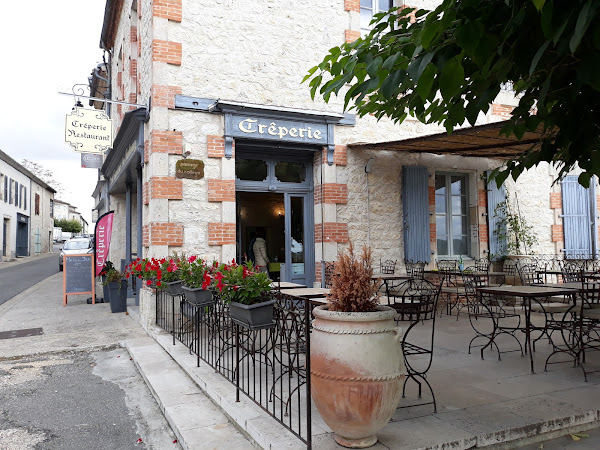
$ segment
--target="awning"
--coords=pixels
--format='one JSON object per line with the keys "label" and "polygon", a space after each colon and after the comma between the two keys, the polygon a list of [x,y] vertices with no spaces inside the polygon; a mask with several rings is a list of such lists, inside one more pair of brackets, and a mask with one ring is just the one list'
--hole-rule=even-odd
{"label": "awning", "polygon": [[501,158],[513,158],[521,155],[540,140],[541,132],[526,132],[520,141],[513,136],[508,138],[504,135],[500,135],[501,128],[505,125],[506,121],[499,122],[455,130],[451,135],[446,132],[402,140],[367,144],[368,143],[358,143],[348,144],[348,149],[355,150],[385,150],[418,153],[429,153],[441,155],[454,155],[474,157]]}

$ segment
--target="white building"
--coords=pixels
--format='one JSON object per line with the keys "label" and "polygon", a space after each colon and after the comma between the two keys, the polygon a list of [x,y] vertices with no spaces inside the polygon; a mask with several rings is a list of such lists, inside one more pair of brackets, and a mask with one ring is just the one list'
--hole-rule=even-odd
{"label": "white building", "polygon": [[2,232],[0,236],[1,255],[3,260],[9,260],[16,257],[33,255],[52,251],[53,201],[55,190],[5,153],[0,150],[0,215],[2,219]]}

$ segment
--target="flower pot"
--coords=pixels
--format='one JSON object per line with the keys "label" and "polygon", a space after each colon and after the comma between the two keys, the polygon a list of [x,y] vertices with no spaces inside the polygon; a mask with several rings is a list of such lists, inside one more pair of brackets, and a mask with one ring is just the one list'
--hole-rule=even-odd
{"label": "flower pot", "polygon": [[126,312],[127,308],[127,280],[122,280],[119,282],[112,282],[108,283],[109,293],[111,312],[114,313],[122,312]]}
{"label": "flower pot", "polygon": [[190,288],[186,286],[182,286],[182,290],[185,296],[186,302],[199,306],[206,306],[211,305],[215,303],[212,290],[206,290],[201,287],[199,288]]}
{"label": "flower pot", "polygon": [[174,296],[183,294],[182,288],[184,283],[180,280],[176,280],[178,281],[168,282],[164,282],[163,281],[162,286],[164,286],[166,290],[169,294]]}
{"label": "flower pot", "polygon": [[250,328],[259,328],[266,327],[273,324],[273,311],[275,300],[269,300],[256,304],[248,305],[232,301],[229,305],[229,312],[232,319],[234,319]]}
{"label": "flower pot", "polygon": [[401,350],[401,329],[395,326],[395,312],[391,307],[379,306],[375,312],[332,312],[324,305],[313,309],[314,317],[311,339],[311,388],[314,404],[325,422],[335,433],[335,439],[342,447],[363,448],[374,445],[377,441],[376,433],[386,426],[398,406],[406,373]]}

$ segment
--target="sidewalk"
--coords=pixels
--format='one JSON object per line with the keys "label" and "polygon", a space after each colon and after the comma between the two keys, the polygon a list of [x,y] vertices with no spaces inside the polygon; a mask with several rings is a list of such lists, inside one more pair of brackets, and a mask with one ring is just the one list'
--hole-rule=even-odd
{"label": "sidewalk", "polygon": [[4,260],[0,256],[0,270],[4,268],[12,267],[21,264],[31,261],[34,259],[43,259],[47,258],[54,257],[58,260],[58,252],[45,252],[38,255],[33,255],[25,257],[18,257],[14,259],[10,260]]}

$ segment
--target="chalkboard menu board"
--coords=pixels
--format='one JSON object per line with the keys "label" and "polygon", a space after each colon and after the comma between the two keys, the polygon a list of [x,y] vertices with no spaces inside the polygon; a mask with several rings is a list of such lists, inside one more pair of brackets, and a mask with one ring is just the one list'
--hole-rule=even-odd
{"label": "chalkboard menu board", "polygon": [[64,255],[63,266],[63,306],[67,305],[67,296],[75,294],[92,294],[92,303],[95,303],[94,263],[94,254],[83,254],[81,255]]}

